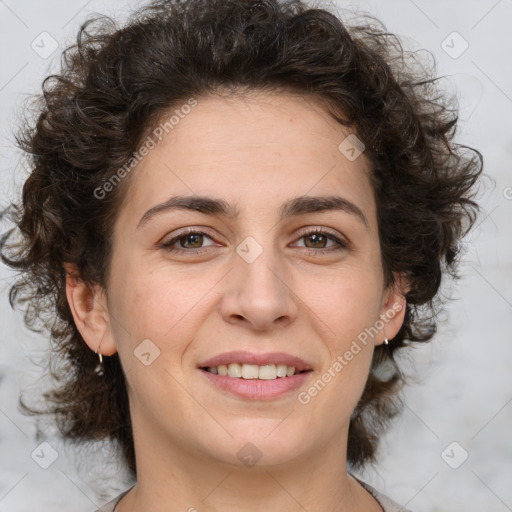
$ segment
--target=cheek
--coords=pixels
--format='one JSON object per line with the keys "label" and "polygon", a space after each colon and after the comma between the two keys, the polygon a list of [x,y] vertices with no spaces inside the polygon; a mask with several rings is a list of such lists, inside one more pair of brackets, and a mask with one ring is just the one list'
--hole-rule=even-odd
{"label": "cheek", "polygon": [[[190,406],[188,395],[178,383],[182,381],[181,360],[189,345],[193,340],[201,323],[197,319],[197,315],[201,313],[201,299],[211,286],[187,273],[173,272],[172,278],[162,272],[144,270],[140,264],[140,271],[134,267],[130,272],[123,274],[118,271],[116,284],[112,286],[112,297],[115,308],[114,335],[127,382],[130,400],[136,407],[145,410],[144,414],[156,411],[168,410],[168,403],[174,403],[176,410],[183,410]],[[174,413],[170,411],[170,416],[174,418]]]}
{"label": "cheek", "polygon": [[200,307],[200,300],[212,286],[204,279],[197,279],[191,272],[169,271],[164,272],[154,268],[150,271],[142,265],[127,272],[118,272],[117,284],[114,288],[116,307],[116,316],[123,320],[132,338],[144,338],[152,336],[164,344],[173,331],[184,328],[187,324],[187,316],[194,314],[194,309]]}
{"label": "cheek", "polygon": [[[338,414],[343,417],[357,404],[367,379],[373,353],[374,343],[373,337],[368,334],[379,317],[380,310],[381,288],[378,273],[362,271],[353,267],[344,269],[322,281],[324,286],[313,288],[319,291],[323,288],[323,293],[315,293],[307,303],[315,314],[317,330],[328,354],[320,376],[320,381],[311,392],[311,396],[323,395],[317,403],[324,402],[325,407],[336,409]],[[302,293],[312,289],[311,284],[305,284]]]}
{"label": "cheek", "polygon": [[[150,391],[152,387],[161,388],[164,382],[179,395],[180,389],[174,389],[174,381],[164,369],[171,370],[178,379],[182,372],[182,359],[197,338],[208,312],[211,311],[212,289],[220,277],[212,273],[208,276],[174,268],[171,275],[169,269],[159,271],[153,267],[150,272],[141,265],[136,269],[124,274],[118,273],[117,287],[113,287],[114,321],[113,332],[120,358],[130,386],[140,392]],[[143,366],[149,360],[150,366]]]}
{"label": "cheek", "polygon": [[[324,279],[322,283],[304,283],[302,294],[309,293],[310,300],[306,302],[314,309],[319,320],[323,321],[326,329],[330,334],[335,346],[342,349],[367,328],[371,326],[379,319],[381,295],[382,290],[381,279],[376,273],[362,271],[353,267],[348,267],[336,273],[332,273]],[[311,290],[316,290],[312,295]]]}

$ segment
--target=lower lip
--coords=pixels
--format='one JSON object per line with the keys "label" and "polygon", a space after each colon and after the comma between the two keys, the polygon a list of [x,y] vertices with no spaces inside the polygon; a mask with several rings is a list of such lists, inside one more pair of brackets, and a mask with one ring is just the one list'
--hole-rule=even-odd
{"label": "lower lip", "polygon": [[288,377],[283,377],[269,380],[234,378],[227,376],[223,376],[200,369],[199,371],[213,384],[219,388],[243,398],[255,400],[271,399],[285,394],[299,388],[309,379],[313,372],[309,371],[304,372]]}

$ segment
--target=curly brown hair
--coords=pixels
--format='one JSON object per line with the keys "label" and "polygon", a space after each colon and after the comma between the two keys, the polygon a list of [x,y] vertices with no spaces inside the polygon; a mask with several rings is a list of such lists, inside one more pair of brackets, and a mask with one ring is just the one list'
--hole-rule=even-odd
{"label": "curly brown hair", "polygon": [[[457,109],[438,88],[435,67],[421,64],[416,54],[404,51],[398,36],[388,33],[382,23],[368,14],[349,26],[334,13],[294,0],[159,0],[134,13],[122,28],[106,16],[90,19],[82,25],[76,43],[63,52],[61,72],[46,78],[39,98],[37,122],[27,123],[17,135],[17,143],[31,158],[31,172],[23,187],[21,202],[6,206],[1,216],[9,215],[14,227],[2,235],[0,252],[3,262],[20,273],[8,294],[11,306],[24,308],[24,320],[29,329],[49,335],[53,346],[49,372],[58,380],[55,388],[46,394],[46,409],[35,411],[21,401],[26,411],[52,413],[64,437],[81,441],[109,438],[121,446],[128,468],[136,474],[135,454],[124,373],[117,354],[104,359],[104,376],[96,375],[97,355],[87,347],[74,323],[66,295],[65,262],[76,264],[81,280],[107,288],[113,226],[130,182],[130,175],[101,199],[95,194],[131,157],[165,112],[190,98],[211,95],[223,90],[293,91],[319,100],[332,117],[357,134],[372,165],[372,181],[377,207],[381,254],[386,284],[394,283],[393,272],[405,274],[409,280],[405,318],[400,331],[389,344],[376,347],[366,386],[350,421],[347,460],[355,469],[375,460],[380,435],[403,405],[399,395],[406,378],[395,361],[395,352],[416,342],[428,342],[436,331],[436,319],[443,303],[439,289],[444,274],[456,278],[463,238],[476,220],[475,188],[484,163],[478,150],[453,142],[458,120]],[[379,371],[383,364],[392,372]]]}

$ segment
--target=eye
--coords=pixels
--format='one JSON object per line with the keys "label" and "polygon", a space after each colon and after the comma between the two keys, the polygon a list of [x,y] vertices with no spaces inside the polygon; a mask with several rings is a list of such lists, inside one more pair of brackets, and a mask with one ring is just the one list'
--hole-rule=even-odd
{"label": "eye", "polygon": [[[203,252],[201,249],[216,245],[211,236],[204,232],[196,229],[187,229],[160,246],[169,252],[184,254],[197,254]],[[304,240],[304,245],[295,245],[298,247],[303,247],[312,254],[325,253],[348,249],[348,243],[344,242],[335,234],[323,228],[317,228],[301,234],[299,240]],[[212,242],[204,246],[206,240],[210,240]]]}
{"label": "eye", "polygon": [[[197,253],[197,250],[205,247],[203,244],[207,238],[213,242],[213,239],[208,235],[200,230],[189,229],[179,234],[175,237],[161,245],[161,247],[170,252],[181,253]],[[215,243],[211,243],[210,245],[215,245]],[[174,246],[178,245],[178,247]]]}
{"label": "eye", "polygon": [[[349,245],[338,238],[339,237],[332,232],[317,228],[302,234],[299,240],[304,240],[304,247],[312,253],[325,252],[329,252],[346,249]],[[326,245],[331,242],[330,246]]]}

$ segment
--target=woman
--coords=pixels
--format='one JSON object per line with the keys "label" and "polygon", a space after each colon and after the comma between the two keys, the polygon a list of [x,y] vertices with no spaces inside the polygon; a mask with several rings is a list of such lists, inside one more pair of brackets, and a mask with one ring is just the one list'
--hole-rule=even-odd
{"label": "woman", "polygon": [[105,19],[85,23],[75,46],[66,51],[61,74],[46,79],[38,123],[21,134],[20,144],[34,159],[19,205],[11,205],[15,228],[2,238],[2,261],[21,272],[10,293],[11,304],[26,305],[29,328],[42,320],[55,343],[56,375],[62,384],[46,397],[64,435],[75,440],[111,439],[118,443],[137,483],[103,507],[103,511],[169,510],[392,511],[405,509],[350,473],[375,460],[379,437],[400,409],[399,392],[404,379],[395,360],[397,351],[433,338],[442,275],[455,276],[460,242],[475,221],[474,188],[483,167],[480,152],[455,144],[456,115],[437,89],[431,71],[406,65],[401,45],[374,20],[349,28],[332,14],[297,1],[191,0],[155,2],[133,16],[122,29]]}

